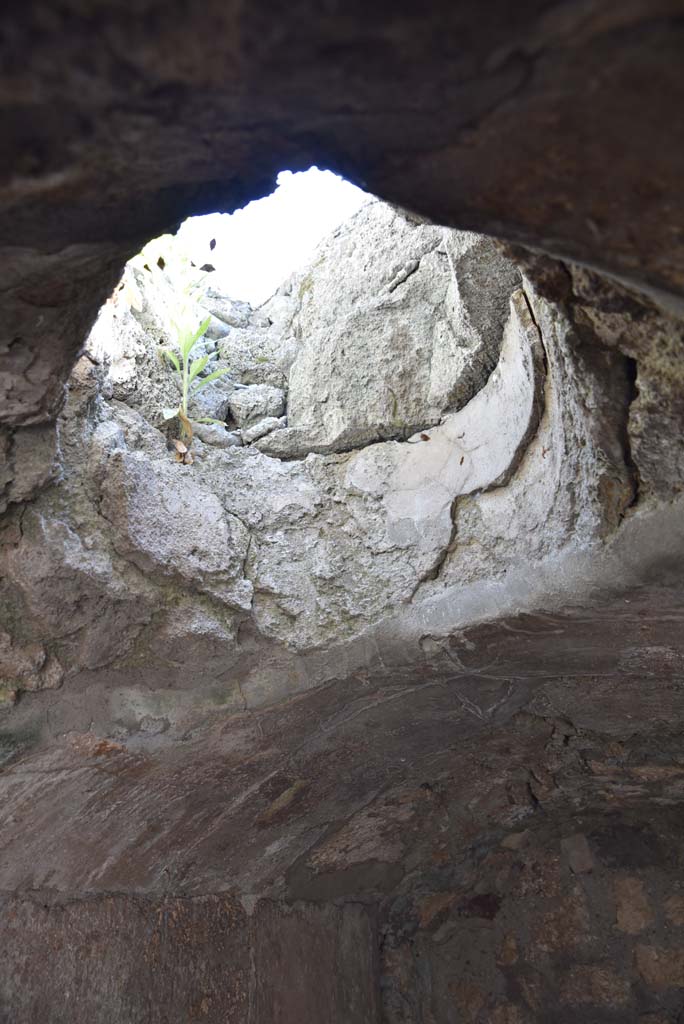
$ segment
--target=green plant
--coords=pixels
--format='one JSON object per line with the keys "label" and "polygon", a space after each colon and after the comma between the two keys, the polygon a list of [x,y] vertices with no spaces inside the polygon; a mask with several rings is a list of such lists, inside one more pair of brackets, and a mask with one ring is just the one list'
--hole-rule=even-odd
{"label": "green plant", "polygon": [[[161,353],[170,363],[179,376],[181,389],[181,402],[176,408],[163,408],[164,419],[169,420],[177,417],[181,424],[181,437],[191,443],[193,435],[192,425],[188,415],[189,398],[211,382],[228,373],[227,368],[219,368],[201,378],[199,376],[205,369],[210,361],[216,357],[216,353],[206,354],[192,360],[192,351],[205,333],[210,323],[210,318],[206,318],[196,328],[187,324],[180,325],[175,321],[171,321],[174,333],[177,352],[170,348],[162,348]],[[220,421],[209,418],[201,418],[195,422],[219,423]]]}

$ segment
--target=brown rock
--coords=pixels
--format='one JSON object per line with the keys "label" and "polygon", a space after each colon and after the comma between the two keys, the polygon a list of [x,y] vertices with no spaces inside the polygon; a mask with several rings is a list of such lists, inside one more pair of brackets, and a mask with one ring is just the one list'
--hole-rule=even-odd
{"label": "brown rock", "polygon": [[542,975],[536,971],[528,969],[525,974],[518,976],[518,984],[528,1007],[533,1010],[540,1010],[542,1003],[543,979]]}
{"label": "brown rock", "polygon": [[500,845],[507,849],[516,850],[521,849],[529,838],[529,831],[526,830],[521,832],[512,833],[503,838]]}
{"label": "brown rock", "polygon": [[0,684],[0,710],[4,706],[11,706],[16,701],[17,691]]}
{"label": "brown rock", "polygon": [[680,948],[672,949],[667,949],[643,945],[638,945],[635,952],[636,967],[643,980],[650,986],[656,989],[661,989],[670,987],[684,988],[684,949]]}
{"label": "brown rock", "polygon": [[684,894],[675,894],[667,899],[664,904],[666,917],[670,923],[676,926],[684,926]]}
{"label": "brown rock", "polygon": [[302,792],[309,784],[308,780],[304,779],[296,779],[293,783],[282,792],[256,819],[256,824],[267,825],[277,819],[281,819],[286,813],[295,800],[299,797]]}
{"label": "brown rock", "polygon": [[[375,951],[377,943],[372,917],[360,905],[340,907],[299,904],[284,908],[266,900],[257,906],[255,952],[256,964],[269,964],[269,969],[256,971],[254,1002],[254,1021],[293,1022],[344,1021],[348,1024],[372,1024],[378,1019],[377,990],[374,981]],[[350,971],[340,970],[341,963],[350,963]],[[236,1016],[223,1019],[241,1020]]]}
{"label": "brown rock", "polygon": [[684,767],[680,765],[645,765],[631,768],[630,773],[637,778],[650,782],[664,780],[662,779],[676,778],[684,774]]}
{"label": "brown rock", "polygon": [[0,631],[0,676],[18,678],[31,675],[40,671],[45,661],[46,655],[43,646],[39,643],[34,642],[22,647],[13,643],[12,639],[9,634]]}
{"label": "brown rock", "polygon": [[492,1024],[526,1024],[532,1020],[527,1011],[523,1011],[519,1006],[511,1003],[500,1004],[493,1009],[489,1019]]}
{"label": "brown rock", "polygon": [[616,879],[614,889],[616,905],[617,925],[618,929],[626,934],[635,935],[642,931],[653,923],[653,914],[643,882],[638,877],[627,876]]}
{"label": "brown rock", "polygon": [[601,966],[578,965],[571,968],[564,981],[561,991],[561,1001],[573,1005],[581,1005],[588,1004],[611,1007],[623,1006],[630,1001],[630,988],[629,981],[617,974],[613,969]]}
{"label": "brown rock", "polygon": [[576,834],[562,840],[561,846],[570,868],[576,874],[588,873],[593,870],[594,864],[593,857],[586,836],[580,834]]}
{"label": "brown rock", "polygon": [[582,943],[589,933],[590,921],[583,892],[579,888],[575,888],[541,917],[535,930],[536,946],[543,952],[554,952],[571,949]]}
{"label": "brown rock", "polygon": [[514,935],[509,934],[504,936],[498,953],[497,962],[503,966],[510,966],[514,964],[518,961],[518,946]]}
{"label": "brown rock", "polygon": [[432,894],[419,903],[420,925],[421,928],[426,928],[435,918],[452,905],[456,898],[456,893],[450,892],[442,892]]}
{"label": "brown rock", "polygon": [[465,1024],[475,1024],[486,999],[485,993],[471,981],[463,979],[450,985],[449,990],[455,1004],[459,1011],[459,1018]]}

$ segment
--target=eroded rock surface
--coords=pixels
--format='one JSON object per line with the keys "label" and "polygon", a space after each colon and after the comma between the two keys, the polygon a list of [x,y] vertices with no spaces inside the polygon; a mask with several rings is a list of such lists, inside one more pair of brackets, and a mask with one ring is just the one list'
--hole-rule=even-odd
{"label": "eroded rock surface", "polygon": [[[608,298],[577,271],[528,260],[527,277],[491,241],[419,223],[373,201],[320,247],[310,267],[297,274],[258,312],[209,288],[197,315],[220,314],[227,333],[202,344],[229,373],[212,384],[190,413],[224,414],[235,429],[199,425],[190,466],[176,464],[168,450],[161,409],[172,402],[178,380],[157,349],[170,338],[164,310],[146,274],[137,273],[142,307],[107,306],[89,345],[107,364],[100,370],[85,356],[72,380],[70,399],[58,429],[63,455],[57,464],[56,434],[45,428],[25,461],[16,442],[10,453],[7,494],[18,504],[60,474],[63,479],[10,521],[3,560],[7,608],[32,643],[50,641],[70,672],[131,658],[138,661],[157,648],[191,594],[205,594],[223,628],[227,665],[241,661],[241,630],[249,660],[254,642],[283,648],[276,660],[362,637],[370,627],[402,606],[458,586],[502,577],[517,565],[610,539],[650,476],[649,493],[676,492],[682,442],[673,432],[658,468],[640,408],[653,408],[648,361],[639,371],[644,393],[635,403],[634,359],[645,331],[663,338],[660,357],[667,384],[657,416],[675,425],[680,414],[674,381],[680,379],[681,327],[641,299],[611,314]],[[272,671],[267,662],[248,682],[266,700]],[[283,385],[249,382],[256,368]],[[396,429],[400,440],[376,440]],[[104,332],[114,332],[105,357]]]}
{"label": "eroded rock surface", "polygon": [[[229,373],[207,388],[191,414],[224,416],[229,424],[198,425],[190,464],[178,463],[160,410],[177,399],[173,374],[156,352],[169,333],[141,274],[142,309],[109,304],[70,380],[67,404],[55,428],[25,427],[5,444],[0,552],[0,905],[0,992],[13,1022],[71,1024],[75,1013],[101,1024],[199,1019],[292,1024],[330,1014],[337,1024],[441,1024],[452,1019],[510,1024],[673,1017],[680,998],[682,903],[676,865],[681,836],[684,633],[681,392],[684,340],[681,322],[641,297],[581,269],[424,224],[374,203],[323,245],[314,262],[257,311],[212,289],[202,299],[216,321],[203,345]],[[357,267],[353,295],[332,288],[332,270]],[[390,386],[405,404],[395,433],[386,400]],[[97,338],[114,327],[118,345],[106,359]],[[102,938],[109,929],[130,935],[130,944]],[[322,957],[335,983],[317,980]],[[399,267],[385,263],[390,250],[402,253]]]}
{"label": "eroded rock surface", "polygon": [[[424,225],[378,202],[368,204],[319,248],[312,265],[281,288],[284,296],[291,297],[291,329],[299,343],[289,375],[288,429],[268,437],[259,448],[271,455],[294,457],[311,452],[344,451],[390,437],[403,438],[438,423],[443,412],[463,406],[480,390],[497,361],[510,295],[520,281],[516,265],[501,258],[489,239]],[[279,295],[263,309],[278,308]]]}
{"label": "eroded rock surface", "polygon": [[[192,466],[174,462],[159,426],[177,380],[157,354],[168,328],[150,285],[140,280],[145,301],[140,311],[105,309],[104,327],[118,332],[104,369],[82,359],[59,430],[64,451],[61,481],[23,512],[4,556],[8,608],[17,616],[32,610],[23,628],[42,643],[48,623],[56,654],[71,670],[144,657],[192,593],[206,595],[225,624],[227,665],[241,658],[238,629],[291,652],[304,652],[355,639],[396,609],[448,587],[499,576],[526,560],[611,537],[636,494],[635,469],[626,441],[633,391],[623,355],[611,348],[585,356],[570,313],[550,304],[491,241],[417,223],[376,202],[368,205],[319,249],[313,262],[259,311],[218,299],[215,285],[206,302],[223,315],[227,330],[214,365],[228,370],[203,400],[214,414],[223,407],[238,433],[214,424],[194,440]],[[282,372],[288,408],[282,420],[285,392],[269,383],[244,384],[251,367],[239,364],[247,349],[254,365]],[[100,322],[90,344],[102,355]],[[394,427],[402,440],[375,440]],[[289,368],[281,354],[295,347]]]}

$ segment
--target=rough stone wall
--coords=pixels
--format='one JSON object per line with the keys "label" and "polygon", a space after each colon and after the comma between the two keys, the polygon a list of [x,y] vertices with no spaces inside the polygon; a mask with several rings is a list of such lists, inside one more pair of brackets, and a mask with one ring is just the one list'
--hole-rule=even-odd
{"label": "rough stone wall", "polygon": [[[595,817],[579,814],[552,826],[540,813],[530,827],[507,833],[493,847],[482,844],[454,870],[443,858],[411,880],[411,892],[398,898],[391,909],[383,938],[384,1020],[391,1024],[433,1020],[463,1024],[509,1024],[590,1021],[594,1024],[643,1021],[660,1024],[679,1020],[684,998],[684,894],[680,879],[682,834],[679,810],[659,808],[646,823],[640,813],[608,813]],[[531,783],[544,805],[544,779],[533,779]]]}
{"label": "rough stone wall", "polygon": [[[3,636],[2,685],[6,703],[22,692],[60,686],[64,677],[111,665],[124,674],[134,667],[160,662],[179,683],[192,670],[206,696],[222,679],[228,703],[266,702],[334,677],[335,663],[324,647],[358,640],[384,618],[450,591],[499,578],[528,563],[611,543],[626,517],[680,490],[683,327],[647,301],[552,262],[520,255],[527,277],[487,239],[418,224],[375,201],[321,246],[312,263],[256,312],[210,288],[203,300],[213,319],[204,347],[231,373],[206,389],[194,414],[225,415],[231,429],[198,427],[191,466],[173,462],[160,410],[174,400],[176,379],[159,358],[157,345],[170,337],[154,289],[139,276],[144,302],[141,312],[107,305],[90,345],[103,358],[102,335],[113,331],[114,348],[103,366],[84,356],[72,378],[68,404],[56,427],[21,428],[8,447],[2,554]],[[304,682],[296,658],[321,650],[314,677]],[[425,361],[425,377],[404,372],[418,356]],[[379,315],[387,345],[368,331]],[[375,440],[396,429],[396,441]],[[644,346],[659,338],[656,355]]]}
{"label": "rough stone wall", "polygon": [[439,422],[445,411],[461,409],[482,387],[498,361],[510,295],[520,283],[516,264],[501,258],[488,239],[427,225],[376,201],[363,208],[318,248],[311,265],[293,276],[262,309],[266,316],[280,312],[281,303],[289,298],[289,315],[281,329],[293,332],[296,346],[288,378],[287,430],[275,432],[259,444],[260,450],[283,458],[301,457],[310,452],[345,451],[388,438],[404,439]]}
{"label": "rough stone wall", "polygon": [[[228,672],[230,701],[283,695],[289,687],[273,680],[297,654],[356,639],[380,619],[450,588],[502,577],[515,565],[611,540],[636,500],[642,450],[655,486],[676,491],[682,439],[675,433],[657,449],[643,414],[632,410],[636,390],[629,356],[589,330],[586,309],[551,301],[486,239],[418,224],[376,202],[368,205],[320,248],[311,267],[301,272],[256,313],[211,289],[204,300],[216,322],[204,347],[217,353],[215,365],[232,371],[207,389],[195,414],[225,415],[232,429],[197,427],[193,465],[178,465],[169,452],[160,409],[174,400],[175,376],[158,358],[158,344],[169,336],[149,285],[141,314],[108,308],[91,344],[100,353],[103,331],[114,331],[115,350],[104,369],[85,356],[72,380],[69,400],[51,444],[33,445],[26,463],[14,437],[6,495],[17,510],[6,522],[2,548],[6,693],[58,685],[64,674],[116,665],[121,671],[161,658],[177,679],[191,666],[208,688]],[[663,337],[666,390],[659,393],[659,422],[679,423],[677,390],[683,346],[681,326],[635,298],[638,319]],[[638,344],[630,312],[611,326]],[[55,479],[28,507],[20,501]],[[646,390],[651,372],[646,362],[639,378]],[[368,326],[382,323],[383,341]],[[396,441],[375,440],[395,431]]]}
{"label": "rough stone wall", "polygon": [[[166,330],[149,293],[140,312],[109,306],[95,334],[116,325],[120,343],[108,363],[87,354],[76,367],[58,425],[20,428],[8,439],[1,538],[0,735],[2,810],[0,1008],[10,1022],[227,1020],[292,1024],[309,1019],[410,1024],[594,1020],[674,1024],[681,999],[680,844],[682,696],[681,508],[681,324],[646,300],[579,270],[404,218],[375,202],[325,244],[317,259],[257,312],[210,289],[203,300],[213,319],[204,345],[232,375],[208,390],[194,414],[224,412],[230,426],[197,433],[190,466],[175,461],[159,411],[174,384],[155,351]],[[448,330],[461,354],[435,408],[432,373],[394,393],[426,418],[418,433],[388,439],[386,378],[411,359],[417,333],[439,369]],[[390,347],[367,344],[366,321],[377,314],[377,282],[394,285],[381,306]],[[328,273],[347,259],[355,290],[336,299]],[[312,362],[313,350],[347,347],[333,374]],[[314,412],[304,426],[288,419],[307,393]],[[376,243],[381,228],[400,266],[388,266]],[[358,367],[374,379],[374,389],[358,388]],[[316,385],[302,388],[299,359]],[[334,411],[317,400],[328,387]]]}
{"label": "rough stone wall", "polygon": [[[125,657],[146,658],[149,648],[188,663],[191,638],[203,662],[212,644],[219,646],[224,672],[240,657],[237,628],[249,617],[263,640],[305,650],[354,636],[400,602],[411,600],[423,577],[433,573],[451,533],[450,506],[457,491],[483,488],[511,473],[540,416],[544,356],[512,263],[498,255],[491,241],[414,223],[374,202],[320,249],[313,264],[256,315],[211,291],[205,300],[215,311],[217,361],[211,364],[233,371],[202,394],[202,412],[227,416],[238,432],[198,427],[193,466],[176,465],[168,451],[160,408],[173,403],[177,382],[159,360],[158,344],[169,336],[150,286],[140,315],[107,307],[91,344],[97,354],[104,330],[113,331],[114,350],[104,371],[85,356],[74,376],[66,409],[58,427],[62,456],[59,483],[18,515],[3,552],[7,628],[21,663],[24,639],[55,645],[57,662],[74,668],[98,668]],[[284,392],[271,384],[251,383],[256,367],[271,380],[280,373],[287,395],[287,428],[272,420],[271,395],[284,404]],[[18,461],[20,490],[12,477],[7,498],[17,505],[37,474]],[[453,440],[468,431],[482,455],[460,457]],[[26,671],[13,672],[8,660],[5,688],[25,690]],[[272,430],[250,447],[245,445],[258,423],[269,423]],[[385,345],[368,332],[368,322],[383,323]],[[306,454],[351,444],[352,454]],[[386,433],[396,433],[405,443],[371,443]],[[506,373],[487,381],[500,354]],[[417,258],[426,250],[433,263],[420,271]],[[291,461],[277,459],[278,440]],[[281,353],[292,352],[288,375]],[[431,432],[411,436],[416,425]]]}
{"label": "rough stone wall", "polygon": [[[466,857],[455,870],[442,857],[396,894],[377,925],[378,910],[349,902],[343,905],[262,901],[247,912],[232,895],[155,899],[130,896],[103,896],[66,902],[23,896],[1,900],[0,1019],[4,1024],[67,1024],[82,1020],[97,1024],[185,1024],[202,1021],[248,1024],[295,1024],[303,1020],[325,1020],[335,1024],[405,1024],[434,1020],[456,1024],[573,1022],[669,1024],[679,1018],[684,990],[684,890],[672,870],[679,863],[682,838],[679,814],[660,810],[647,826],[639,816],[578,816],[559,827],[539,820]],[[426,787],[424,800],[440,798]]]}
{"label": "rough stone wall", "polygon": [[[139,316],[105,312],[105,328],[121,330],[113,363],[103,374],[85,356],[73,380],[67,409],[58,426],[61,467],[55,471],[55,451],[44,445],[26,466],[14,442],[7,498],[21,509],[7,521],[3,554],[4,626],[7,650],[3,684],[8,691],[59,684],[62,672],[144,662],[152,650],[179,666],[214,664],[211,674],[238,666],[246,645],[237,636],[250,623],[258,642],[304,651],[357,636],[396,607],[451,586],[501,574],[516,562],[609,537],[634,498],[634,471],[625,448],[631,391],[623,354],[580,349],[569,317],[520,284],[517,267],[483,239],[412,223],[377,202],[365,208],[317,253],[313,263],[255,317],[223,300],[222,338],[204,343],[218,347],[217,365],[234,371],[203,393],[207,412],[238,418],[239,432],[199,432],[191,467],[171,461],[160,410],[176,385],[156,354],[163,323],[150,298]],[[287,394],[287,426],[274,422],[262,400],[285,392],[265,383],[246,384],[255,368],[282,375]],[[60,479],[26,509],[17,501],[57,475]],[[45,678],[28,667],[34,647],[54,670]],[[255,422],[270,423],[270,432],[246,446]],[[248,688],[268,686],[269,668],[262,679],[247,679]],[[416,358],[425,368],[424,376],[406,372]],[[403,439],[373,443],[392,429]],[[335,292],[330,282],[342,274],[346,286]],[[293,352],[289,372],[281,358],[284,351]],[[323,454],[341,444],[355,451]],[[386,344],[374,333],[381,323]]]}
{"label": "rough stone wall", "polygon": [[232,896],[223,894],[185,899],[152,900],[130,896],[113,896],[64,903],[14,898],[0,899],[0,1021],[4,1024],[74,1024],[77,1020],[98,1024],[192,1024],[206,1021],[227,1024],[291,1024],[299,1020],[325,1020],[335,1024],[378,1024],[377,957],[373,917],[360,906],[324,907],[301,903],[285,907],[263,901],[248,914]]}
{"label": "rough stone wall", "polygon": [[[0,420],[3,570],[0,651],[0,876],[3,893],[0,1011],[10,1021],[61,1022],[73,996],[85,1020],[139,1015],[120,984],[125,971],[167,1013],[227,1018],[241,977],[245,943],[235,952],[235,987],[203,972],[237,937],[227,925],[262,897],[294,905],[327,965],[333,948],[301,906],[312,901],[375,905],[382,937],[383,1012],[388,1019],[573,1020],[678,1024],[681,1016],[682,586],[681,332],[678,324],[642,297],[583,268],[596,266],[677,308],[682,296],[682,6],[680,0],[636,0],[627,4],[522,2],[338,5],[208,2],[129,5],[8,5],[2,16],[0,200]],[[103,415],[96,372],[81,363],[58,436],[52,426],[88,328],[130,254],[190,213],[234,208],[269,190],[278,169],[315,164],[339,169],[374,193],[443,224],[489,233],[583,265],[559,267],[525,257],[525,294],[547,354],[538,434],[554,440],[554,457],[533,439],[506,485],[457,496],[452,523],[440,518],[440,549],[418,596],[345,646],[292,654],[241,619],[244,608],[216,615],[214,592],[239,603],[239,580],[215,561],[202,594],[196,592],[193,550],[182,530],[161,550],[149,553],[143,528],[113,537],[99,510],[107,451],[133,456],[146,482],[168,459],[155,434],[126,406]],[[241,544],[234,513],[204,480],[210,527]],[[300,1024],[303,1007],[341,1004],[309,976],[302,1002],[278,1006]],[[287,991],[277,972],[264,972],[266,1017]],[[90,983],[93,947],[114,965]],[[175,912],[186,944],[181,948],[158,909]],[[288,608],[265,617],[265,628],[285,633]],[[537,509],[522,526],[526,475]],[[363,982],[366,968],[337,955],[335,978],[349,965]],[[287,928],[285,954],[300,951]]]}
{"label": "rough stone wall", "polygon": [[[243,879],[224,871],[231,830],[206,817],[187,853],[187,873],[181,882],[170,859],[163,884],[191,888],[208,832],[216,835],[216,877],[239,888],[214,895],[112,894],[92,886],[88,897],[64,892],[64,860],[55,885],[0,900],[0,1021],[62,1024],[74,1020],[177,1021],[196,1020],[292,1024],[307,1018],[364,1024],[431,1022],[531,1022],[590,1020],[602,1024],[677,1021],[684,993],[684,890],[681,883],[682,822],[681,703],[677,729],[658,726],[659,752],[656,760],[645,719],[639,736],[613,728],[610,740],[593,712],[594,730],[549,715],[546,686],[525,712],[446,750],[436,746],[401,744],[411,764],[402,768],[397,749],[394,776],[378,795],[377,753],[359,761],[359,775],[373,775],[370,799],[357,800],[352,815],[336,820],[331,799],[341,801],[340,766],[368,748],[367,725],[346,734],[347,752],[327,744],[333,776],[323,779],[321,749],[289,768],[301,781],[272,773],[252,795],[247,810],[275,868],[273,847],[285,847],[318,804],[324,826],[302,857],[289,850],[281,897],[261,900],[241,889],[255,851],[252,836],[236,844],[234,865],[242,862]],[[150,867],[158,871],[165,860],[158,830],[164,815],[148,804],[135,856],[126,834],[118,871],[131,875],[147,852]],[[124,751],[99,749],[63,751],[61,763],[71,785],[98,762],[111,787]],[[211,761],[192,767],[202,789],[188,783],[187,823],[208,812],[207,787],[219,779],[220,752],[214,744]],[[78,845],[87,841],[83,816],[69,869],[77,874],[85,864]],[[173,814],[171,762],[166,762],[164,791]],[[134,769],[149,794],[151,778],[140,761]],[[133,798],[118,818],[124,829],[138,802]],[[11,774],[28,785],[30,776],[18,764]],[[103,886],[114,883],[111,862]]]}

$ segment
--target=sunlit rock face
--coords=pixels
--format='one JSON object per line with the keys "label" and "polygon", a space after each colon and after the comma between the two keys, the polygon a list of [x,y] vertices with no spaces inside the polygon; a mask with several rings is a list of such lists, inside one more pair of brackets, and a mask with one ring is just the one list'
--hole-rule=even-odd
{"label": "sunlit rock face", "polygon": [[259,443],[260,450],[283,457],[301,457],[309,452],[344,451],[391,437],[402,439],[438,423],[445,412],[462,407],[480,390],[497,361],[511,294],[520,283],[516,265],[502,258],[490,240],[421,223],[379,202],[370,202],[320,247],[311,266],[294,275],[262,310],[283,315],[289,306],[289,330],[297,340],[296,354],[289,373],[288,428]]}
{"label": "sunlit rock face", "polygon": [[[70,386],[70,397],[57,429],[61,448],[60,479],[22,514],[20,533],[5,550],[6,607],[31,642],[51,643],[55,659],[73,675],[83,668],[154,664],[168,637],[196,631],[183,609],[193,600],[217,626],[206,672],[199,652],[173,655],[174,672],[192,669],[204,689],[216,683],[216,644],[225,652],[221,675],[261,646],[285,659],[359,639],[396,610],[414,608],[426,596],[500,575],[529,561],[610,538],[634,499],[637,478],[627,440],[633,386],[624,355],[607,349],[596,365],[585,365],[569,314],[549,304],[491,240],[418,223],[380,202],[371,202],[320,247],[314,259],[257,312],[220,294],[210,280],[196,300],[196,320],[209,313],[222,325],[221,338],[201,341],[198,349],[214,356],[202,372],[226,371],[190,402],[191,416],[226,417],[207,431],[200,424],[188,466],[175,461],[162,408],[178,402],[178,376],[158,348],[170,339],[167,314],[151,273],[137,272],[139,307],[106,307]],[[292,688],[272,683],[269,663],[224,677],[232,699],[254,690],[263,704]],[[319,682],[329,679],[334,660],[322,658]]]}

